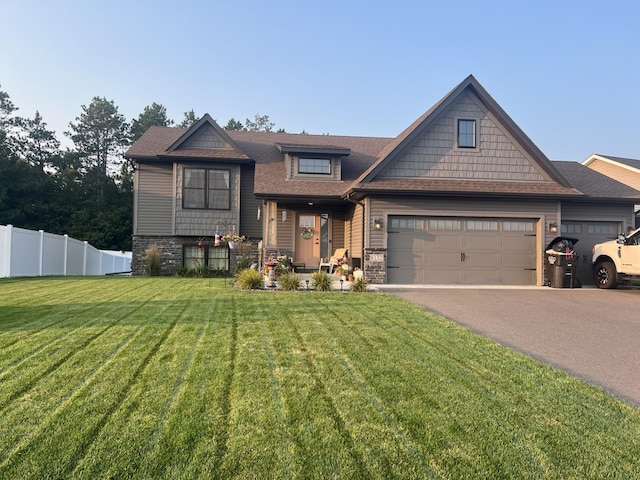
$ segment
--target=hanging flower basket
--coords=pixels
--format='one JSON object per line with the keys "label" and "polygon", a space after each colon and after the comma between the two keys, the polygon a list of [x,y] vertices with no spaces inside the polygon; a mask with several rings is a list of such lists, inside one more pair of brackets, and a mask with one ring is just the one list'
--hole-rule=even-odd
{"label": "hanging flower basket", "polygon": [[227,242],[228,245],[231,250],[235,250],[238,246],[238,244],[244,241],[246,237],[244,236],[232,234],[228,234],[221,237],[221,241]]}

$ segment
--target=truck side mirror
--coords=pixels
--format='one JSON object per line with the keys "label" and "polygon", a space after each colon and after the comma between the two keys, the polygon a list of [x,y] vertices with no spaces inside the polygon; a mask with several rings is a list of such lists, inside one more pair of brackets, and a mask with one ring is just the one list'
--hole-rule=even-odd
{"label": "truck side mirror", "polygon": [[622,245],[626,243],[626,238],[625,234],[621,233],[619,235],[618,233],[617,242],[618,244],[622,244]]}

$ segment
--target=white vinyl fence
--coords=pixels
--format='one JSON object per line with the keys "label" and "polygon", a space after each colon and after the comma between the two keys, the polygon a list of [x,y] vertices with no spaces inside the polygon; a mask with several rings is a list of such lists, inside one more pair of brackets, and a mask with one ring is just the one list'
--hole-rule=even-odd
{"label": "white vinyl fence", "polygon": [[131,257],[131,252],[119,252],[99,250],[85,242],[70,238],[66,235],[58,235],[49,233],[18,228],[11,225],[0,225],[0,277],[11,277],[69,275],[103,275],[130,271]]}

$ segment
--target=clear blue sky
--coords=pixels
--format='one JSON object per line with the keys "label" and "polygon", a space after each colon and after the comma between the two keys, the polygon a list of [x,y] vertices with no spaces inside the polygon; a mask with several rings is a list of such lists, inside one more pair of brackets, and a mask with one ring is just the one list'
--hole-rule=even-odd
{"label": "clear blue sky", "polygon": [[32,117],[37,109],[60,140],[70,146],[63,133],[95,95],[113,100],[130,122],[154,101],[167,107],[169,116],[180,123],[186,110],[194,109],[198,116],[208,112],[223,126],[231,117],[241,121],[265,113],[276,126],[290,132],[327,133],[343,135],[395,136],[471,73],[550,159],[582,161],[593,152],[640,159],[640,95],[636,85],[640,68],[640,1],[631,0],[384,1],[322,0],[174,1],[0,0],[2,31],[0,35],[0,89],[8,93],[22,116]]}

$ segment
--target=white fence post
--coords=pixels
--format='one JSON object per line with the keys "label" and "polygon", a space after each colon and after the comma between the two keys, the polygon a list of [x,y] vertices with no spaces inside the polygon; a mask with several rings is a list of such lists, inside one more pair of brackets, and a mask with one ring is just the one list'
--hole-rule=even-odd
{"label": "white fence post", "polygon": [[2,262],[0,262],[0,266],[3,266],[0,269],[0,277],[11,277],[12,248],[13,226],[9,223],[6,227],[1,230],[4,234],[4,240],[0,242],[3,247],[0,251],[0,255],[2,258]]}
{"label": "white fence post", "polygon": [[43,276],[44,272],[44,230],[39,230],[40,239],[39,256],[39,276]]}
{"label": "white fence post", "polygon": [[67,277],[67,273],[68,251],[68,238],[69,240],[68,234],[64,234],[64,260],[63,275]]}

